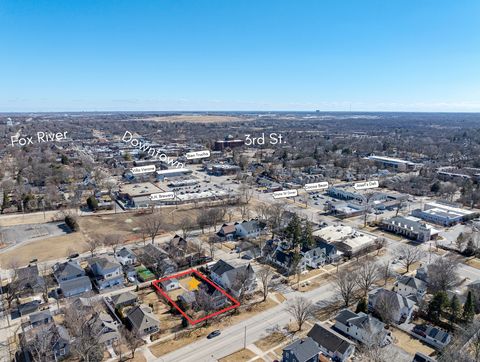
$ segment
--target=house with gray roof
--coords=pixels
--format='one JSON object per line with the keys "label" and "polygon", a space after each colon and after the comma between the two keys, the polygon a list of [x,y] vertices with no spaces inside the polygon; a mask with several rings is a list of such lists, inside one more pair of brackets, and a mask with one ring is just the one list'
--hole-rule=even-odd
{"label": "house with gray roof", "polygon": [[134,307],[129,310],[126,317],[127,322],[131,329],[135,330],[141,336],[145,336],[159,331],[160,327],[160,322],[152,312],[151,308],[147,306],[142,304]]}
{"label": "house with gray roof", "polygon": [[69,297],[79,295],[83,293],[88,292],[92,290],[92,286],[89,278],[87,277],[85,272],[77,262],[73,261],[69,261],[62,263],[57,263],[53,266],[54,274],[53,272],[54,277],[59,285],[61,291],[64,297]]}
{"label": "house with gray roof", "polygon": [[124,266],[127,266],[135,264],[137,262],[137,258],[135,254],[128,248],[127,247],[123,247],[119,250],[118,250],[115,256],[119,263]]}
{"label": "house with gray roof", "polygon": [[320,349],[317,343],[310,337],[306,337],[297,340],[287,346],[283,349],[282,358],[282,362],[319,362],[319,357]]}
{"label": "house with gray roof", "polygon": [[401,275],[395,282],[393,290],[397,293],[410,299],[416,303],[422,300],[426,294],[427,290],[427,286],[426,282],[411,276]]}
{"label": "house with gray roof", "polygon": [[250,264],[235,267],[228,263],[222,260],[220,260],[210,268],[210,276],[213,281],[230,292],[237,298],[241,293],[242,295],[253,293],[257,287],[256,276],[254,271]]}
{"label": "house with gray roof", "polygon": [[50,311],[48,310],[42,310],[44,311],[40,311],[30,314],[29,317],[29,322],[32,327],[38,327],[36,326],[46,325],[53,322],[53,317]]}
{"label": "house with gray roof", "polygon": [[138,297],[135,293],[131,291],[121,293],[112,295],[106,298],[108,299],[112,302],[111,303],[115,309],[120,308],[131,305],[135,305],[137,301]]}
{"label": "house with gray roof", "polygon": [[116,286],[119,287],[123,286],[124,279],[121,265],[119,263],[108,257],[95,257],[89,259],[89,267],[93,275],[93,281],[95,286],[98,290],[102,290]]}
{"label": "house with gray roof", "polygon": [[33,293],[38,293],[42,292],[45,284],[43,277],[39,275],[38,267],[35,263],[35,265],[30,265],[26,267],[17,270],[17,278],[19,282],[18,288],[22,294],[30,292]]}
{"label": "house with gray roof", "polygon": [[319,347],[322,354],[337,361],[343,362],[348,360],[354,352],[355,348],[354,344],[333,330],[324,326],[317,322],[308,333],[307,336],[313,339]]}
{"label": "house with gray roof", "polygon": [[347,309],[343,309],[335,318],[335,323],[334,328],[344,334],[368,346],[384,346],[392,342],[392,336],[390,331],[385,328],[385,324],[379,320],[369,315],[362,312],[357,314]]}
{"label": "house with gray roof", "polygon": [[415,304],[412,300],[394,291],[379,288],[370,292],[368,298],[368,310],[375,313],[385,322],[387,322],[385,318],[398,324],[407,323],[410,321],[414,308]]}
{"label": "house with gray roof", "polygon": [[97,334],[97,338],[100,343],[103,343],[108,346],[112,345],[115,341],[119,340],[120,336],[119,329],[119,323],[115,320],[109,314],[104,312],[100,312],[95,318],[93,327]]}

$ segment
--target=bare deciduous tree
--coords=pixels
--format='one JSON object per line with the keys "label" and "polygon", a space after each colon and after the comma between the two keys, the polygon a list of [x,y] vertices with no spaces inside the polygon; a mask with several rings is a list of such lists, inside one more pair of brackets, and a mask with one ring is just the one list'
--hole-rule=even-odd
{"label": "bare deciduous tree", "polygon": [[144,229],[151,239],[152,245],[155,241],[155,237],[159,232],[163,224],[163,219],[161,213],[157,212],[155,212],[150,215],[145,216],[143,220],[142,221],[142,228]]}
{"label": "bare deciduous tree", "polygon": [[401,264],[406,268],[406,272],[409,272],[411,266],[415,263],[420,261],[424,256],[423,250],[418,247],[411,246],[407,245],[403,245],[397,250],[396,255],[400,261]]}
{"label": "bare deciduous tree", "polygon": [[144,342],[140,335],[136,332],[125,329],[123,331],[123,335],[125,339],[125,342],[131,353],[131,357],[134,358],[136,350],[144,344]]}
{"label": "bare deciduous tree", "polygon": [[180,226],[182,233],[182,235],[183,239],[187,239],[191,234],[195,227],[194,223],[190,217],[185,217],[181,219]]}
{"label": "bare deciduous tree", "polygon": [[378,279],[378,265],[371,259],[366,259],[358,268],[356,271],[357,277],[357,281],[358,287],[362,290],[365,297],[366,297],[369,291],[373,285]]}
{"label": "bare deciduous tree", "polygon": [[87,249],[91,254],[92,258],[93,257],[95,252],[98,248],[102,246],[102,242],[100,240],[96,239],[88,238],[86,242],[87,244]]}
{"label": "bare deciduous tree", "polygon": [[432,263],[428,265],[428,285],[429,289],[433,292],[446,291],[450,289],[455,286],[458,281],[458,263],[445,257],[439,257]]}
{"label": "bare deciduous tree", "polygon": [[343,301],[346,308],[348,308],[354,296],[357,286],[357,276],[355,272],[348,271],[346,270],[342,270],[335,275],[335,279],[334,281],[336,289]]}
{"label": "bare deciduous tree", "polygon": [[313,304],[307,299],[303,297],[297,297],[287,306],[286,311],[293,317],[297,324],[299,332],[301,331],[304,323],[309,319],[313,318],[314,308]]}
{"label": "bare deciduous tree", "polygon": [[123,243],[123,237],[119,234],[109,234],[104,237],[103,245],[111,247],[114,254],[115,256],[117,248]]}
{"label": "bare deciduous tree", "polygon": [[259,271],[257,273],[259,279],[261,283],[263,300],[261,301],[265,301],[267,299],[273,274],[273,269],[267,265],[263,265]]}

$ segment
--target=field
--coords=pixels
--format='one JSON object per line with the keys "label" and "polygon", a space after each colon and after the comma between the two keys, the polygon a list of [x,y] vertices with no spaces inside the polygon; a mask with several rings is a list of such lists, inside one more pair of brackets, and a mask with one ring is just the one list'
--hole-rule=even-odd
{"label": "field", "polygon": [[86,251],[87,247],[84,236],[79,232],[53,237],[52,237],[32,242],[6,251],[0,255],[0,262],[3,266],[7,266],[13,260],[17,261],[21,266],[29,263],[29,261],[35,258],[41,261],[64,258],[74,252],[81,253]]}

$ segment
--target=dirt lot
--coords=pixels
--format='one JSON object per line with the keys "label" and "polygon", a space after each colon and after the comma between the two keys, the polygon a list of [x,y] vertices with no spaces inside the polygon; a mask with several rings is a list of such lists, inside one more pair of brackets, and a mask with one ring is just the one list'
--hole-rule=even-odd
{"label": "dirt lot", "polygon": [[408,334],[402,331],[397,329],[393,329],[392,332],[395,338],[395,345],[398,345],[402,349],[413,356],[416,352],[420,352],[428,356],[435,350],[424,344],[418,340],[412,337]]}
{"label": "dirt lot", "polygon": [[3,266],[6,266],[12,259],[18,261],[22,265],[28,264],[29,261],[36,258],[40,261],[44,261],[66,257],[72,253],[75,252],[81,253],[86,251],[87,247],[84,236],[80,232],[76,232],[70,234],[39,240],[23,245],[0,254],[0,261]]}
{"label": "dirt lot", "polygon": [[[243,361],[247,361],[251,359],[256,356],[253,352],[247,349],[243,349],[234,353],[218,360],[221,362],[232,362]],[[257,359],[257,361],[262,361],[261,359]]]}

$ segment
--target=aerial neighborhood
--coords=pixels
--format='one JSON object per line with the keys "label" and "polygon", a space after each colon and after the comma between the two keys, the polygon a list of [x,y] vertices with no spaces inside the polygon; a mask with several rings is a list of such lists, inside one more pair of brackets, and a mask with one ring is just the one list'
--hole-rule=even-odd
{"label": "aerial neighborhood", "polygon": [[[384,126],[373,127],[374,121],[365,115],[335,123],[336,116],[321,116],[330,121],[318,122],[319,114],[216,114],[216,122],[202,122],[200,116],[176,114],[84,114],[40,114],[29,118],[19,115],[0,118],[1,133],[9,136],[25,123],[32,130],[61,127],[68,138],[26,147],[0,147],[0,207],[0,253],[2,304],[1,360],[18,361],[205,361],[454,361],[460,354],[477,362],[480,355],[480,198],[478,158],[454,152],[455,146],[469,141],[480,152],[478,131],[465,131],[474,126],[440,115],[435,119],[400,115],[409,126],[399,138],[388,125],[392,120],[386,114]],[[245,140],[244,135],[270,131],[275,126],[285,143],[258,145]],[[452,127],[450,146],[442,129]],[[180,122],[184,117],[201,121]]]}

